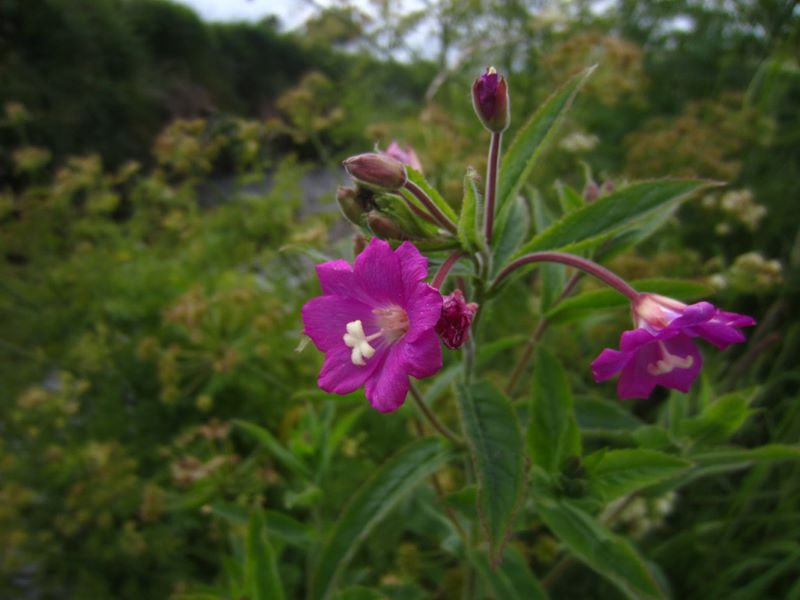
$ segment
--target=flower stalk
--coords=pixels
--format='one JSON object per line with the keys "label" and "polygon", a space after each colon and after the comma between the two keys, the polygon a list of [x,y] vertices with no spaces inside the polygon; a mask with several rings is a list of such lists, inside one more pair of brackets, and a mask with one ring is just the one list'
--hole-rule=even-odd
{"label": "flower stalk", "polygon": [[494,223],[494,218],[496,198],[496,191],[499,174],[499,166],[500,152],[502,140],[502,131],[500,132],[493,132],[491,136],[487,169],[486,199],[485,210],[485,237],[488,245],[491,245]]}
{"label": "flower stalk", "polygon": [[440,225],[452,233],[457,233],[457,226],[438,208],[430,197],[420,187],[410,180],[406,180],[402,187],[409,191],[412,195],[420,201]]}

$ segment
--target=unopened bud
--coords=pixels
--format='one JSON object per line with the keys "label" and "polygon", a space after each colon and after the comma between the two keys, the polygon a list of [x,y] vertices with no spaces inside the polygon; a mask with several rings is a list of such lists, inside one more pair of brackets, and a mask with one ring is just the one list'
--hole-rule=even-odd
{"label": "unopened bud", "polygon": [[354,256],[358,256],[362,252],[364,251],[367,245],[367,240],[365,236],[360,233],[356,233],[353,237],[353,244]]}
{"label": "unopened bud", "polygon": [[365,212],[362,202],[359,200],[358,191],[352,188],[342,187],[337,188],[337,201],[342,212],[346,219],[356,225],[363,225],[362,217]]}
{"label": "unopened bud", "polygon": [[407,179],[405,167],[401,162],[385,154],[371,153],[366,153],[346,159],[343,164],[349,175],[359,183],[380,191],[395,191],[400,189],[405,183]]}
{"label": "unopened bud", "polygon": [[509,126],[510,116],[509,99],[506,81],[493,67],[489,67],[484,75],[475,80],[472,87],[472,98],[474,110],[482,123],[488,130],[497,133],[504,131]]}
{"label": "unopened bud", "polygon": [[601,194],[601,190],[597,183],[590,180],[585,185],[582,193],[584,201],[588,203],[591,203],[598,199]]}
{"label": "unopened bud", "polygon": [[370,230],[377,236],[383,239],[392,240],[404,240],[408,238],[397,224],[390,218],[386,215],[376,210],[371,210],[367,216],[367,223]]}
{"label": "unopened bud", "polygon": [[468,338],[471,324],[478,309],[478,305],[474,303],[466,303],[462,290],[456,289],[451,295],[444,296],[441,316],[434,329],[449,349],[459,349]]}
{"label": "unopened bud", "polygon": [[600,192],[603,196],[614,192],[616,188],[615,184],[613,180],[607,180],[601,185]]}

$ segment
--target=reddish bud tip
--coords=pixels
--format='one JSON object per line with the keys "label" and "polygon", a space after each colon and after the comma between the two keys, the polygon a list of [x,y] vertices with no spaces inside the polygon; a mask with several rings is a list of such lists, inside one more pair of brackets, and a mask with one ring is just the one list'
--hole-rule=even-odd
{"label": "reddish bud tip", "polygon": [[343,164],[349,175],[359,183],[380,191],[396,191],[404,185],[407,179],[405,168],[403,164],[395,159],[384,154],[372,153],[366,153],[346,159]]}
{"label": "reddish bud tip", "polygon": [[504,131],[509,125],[510,118],[509,99],[506,81],[493,67],[489,67],[484,75],[475,80],[472,87],[472,98],[474,110],[482,123],[488,130],[497,133]]}
{"label": "reddish bud tip", "polygon": [[448,348],[453,349],[459,349],[469,337],[471,324],[478,309],[478,305],[474,303],[466,303],[463,292],[457,289],[452,294],[444,296],[441,316],[435,327],[437,333]]}
{"label": "reddish bud tip", "polygon": [[388,240],[404,240],[408,239],[400,227],[389,217],[376,210],[371,210],[367,216],[367,223],[369,228],[374,234],[380,238]]}

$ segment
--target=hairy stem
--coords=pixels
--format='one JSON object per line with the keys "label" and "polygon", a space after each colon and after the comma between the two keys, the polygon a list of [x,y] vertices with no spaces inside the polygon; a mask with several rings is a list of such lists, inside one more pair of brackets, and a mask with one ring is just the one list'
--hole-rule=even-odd
{"label": "hairy stem", "polygon": [[463,254],[461,250],[456,250],[445,260],[435,275],[431,285],[435,288],[440,289],[452,268],[457,262]]}
{"label": "hairy stem", "polygon": [[499,174],[499,165],[500,151],[502,139],[502,132],[497,132],[491,134],[488,163],[487,165],[485,215],[484,217],[485,231],[485,236],[487,245],[491,245],[494,223],[497,181]]}
{"label": "hairy stem", "polygon": [[567,253],[544,251],[529,254],[521,257],[508,264],[498,275],[492,285],[492,290],[496,288],[505,278],[516,270],[526,265],[538,262],[553,262],[567,265],[581,270],[595,277],[608,285],[632,301],[638,297],[638,292],[623,279],[604,267],[588,259]]}

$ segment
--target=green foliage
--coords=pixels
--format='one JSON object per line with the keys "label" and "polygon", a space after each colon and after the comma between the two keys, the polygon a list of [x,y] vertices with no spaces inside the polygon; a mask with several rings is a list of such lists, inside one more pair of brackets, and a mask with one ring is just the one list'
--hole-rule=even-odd
{"label": "green foliage", "polygon": [[459,386],[458,394],[459,410],[478,480],[477,507],[489,544],[489,560],[494,567],[502,560],[503,549],[511,532],[514,517],[523,497],[525,485],[523,441],[516,416],[507,398],[490,384],[486,382]]}

